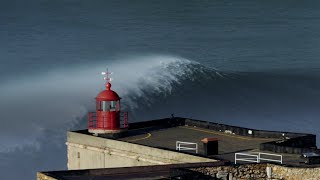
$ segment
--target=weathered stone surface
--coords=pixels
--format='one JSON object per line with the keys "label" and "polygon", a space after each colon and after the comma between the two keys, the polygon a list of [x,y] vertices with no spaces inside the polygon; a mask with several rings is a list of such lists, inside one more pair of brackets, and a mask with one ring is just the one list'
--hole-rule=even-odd
{"label": "weathered stone surface", "polygon": [[316,168],[301,168],[287,167],[279,165],[269,164],[246,164],[248,165],[225,166],[216,167],[196,168],[192,169],[214,177],[220,171],[224,171],[230,173],[233,178],[237,180],[244,179],[249,180],[247,179],[263,180],[267,179],[266,167],[271,167],[272,180],[320,180],[320,167]]}
{"label": "weathered stone surface", "polygon": [[266,177],[266,172],[265,170],[267,166],[267,164],[251,164],[247,165],[228,166],[212,167],[202,168],[198,168],[192,169],[200,172],[201,172],[205,174],[210,175],[214,177],[219,171],[223,171],[229,173],[229,177],[227,178],[238,179],[266,179],[263,177]]}
{"label": "weathered stone surface", "polygon": [[320,178],[320,169],[319,167],[315,168],[305,168],[291,167],[287,167],[276,165],[269,165],[272,169],[272,178],[278,179],[289,180],[319,180]]}
{"label": "weathered stone surface", "polygon": [[57,180],[57,179],[50,177],[44,174],[38,172],[37,175],[37,180]]}

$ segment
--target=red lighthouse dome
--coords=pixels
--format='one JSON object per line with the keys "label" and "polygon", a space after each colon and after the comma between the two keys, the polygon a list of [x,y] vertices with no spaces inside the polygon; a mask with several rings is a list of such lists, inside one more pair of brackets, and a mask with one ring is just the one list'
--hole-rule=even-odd
{"label": "red lighthouse dome", "polygon": [[104,90],[97,95],[96,100],[105,101],[115,101],[120,100],[120,98],[118,94],[114,91],[111,90],[111,85],[108,81],[106,84],[106,90]]}
{"label": "red lighthouse dome", "polygon": [[100,92],[96,97],[96,111],[88,113],[88,131],[97,135],[105,136],[115,138],[123,135],[127,131],[128,125],[128,116],[127,112],[120,112],[120,97],[115,91],[111,90],[111,84],[109,81],[111,80],[108,76],[111,73],[107,72],[102,75],[108,75],[104,78],[107,80],[106,85],[105,84],[106,89]]}

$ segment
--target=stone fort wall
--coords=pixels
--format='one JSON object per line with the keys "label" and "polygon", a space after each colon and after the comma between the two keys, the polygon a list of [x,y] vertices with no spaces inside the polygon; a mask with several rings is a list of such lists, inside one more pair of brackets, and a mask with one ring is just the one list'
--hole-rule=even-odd
{"label": "stone fort wall", "polygon": [[[283,180],[320,180],[320,167],[309,168],[299,167],[288,167],[272,164],[246,164],[244,165],[230,166],[226,166],[206,167],[192,168],[192,170],[200,172],[206,175],[209,175],[215,177],[219,177],[223,179],[234,180],[245,180],[249,179],[260,180],[270,179]],[[269,175],[267,172],[267,168],[270,168],[271,172]]]}

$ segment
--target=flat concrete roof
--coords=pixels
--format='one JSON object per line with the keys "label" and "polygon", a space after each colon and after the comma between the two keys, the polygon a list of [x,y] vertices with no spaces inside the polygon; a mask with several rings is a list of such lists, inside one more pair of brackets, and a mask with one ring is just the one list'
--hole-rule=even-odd
{"label": "flat concrete roof", "polygon": [[270,138],[261,138],[247,137],[206,129],[196,127],[184,126],[176,126],[178,127],[162,128],[152,127],[146,128],[142,128],[134,130],[130,130],[128,136],[123,138],[117,139],[123,141],[160,148],[176,151],[176,141],[190,142],[198,144],[198,155],[194,150],[183,151],[182,152],[192,153],[191,154],[204,156],[204,146],[201,140],[205,138],[212,137],[218,139],[218,151],[219,155],[213,155],[208,157],[228,160],[232,162],[234,161],[234,153],[239,152],[251,151],[255,150],[258,151],[261,143],[274,141],[278,139]]}
{"label": "flat concrete roof", "polygon": [[[275,154],[281,154],[269,151],[261,151],[259,146],[263,143],[281,141],[292,138],[301,137],[303,138],[311,134],[274,131],[270,131],[258,130],[221,124],[210,122],[180,118],[168,118],[163,119],[134,123],[130,124],[130,128],[126,137],[116,139],[116,140],[168,150],[176,151],[176,141],[180,141],[196,143],[198,144],[198,154],[194,151],[182,151],[180,152],[200,156],[204,156],[204,146],[201,140],[205,138],[218,138],[218,155],[205,156],[213,159],[222,160],[227,160],[234,164],[235,153],[258,152],[262,152]],[[300,154],[281,153],[283,157],[283,164],[295,166],[307,166],[311,167],[315,165],[306,165],[304,160]],[[75,132],[86,134],[91,134],[86,130],[77,131]],[[252,134],[248,134],[248,131],[252,131]],[[302,139],[303,142],[306,139]],[[241,162],[242,165],[245,162]]]}
{"label": "flat concrete roof", "polygon": [[[293,142],[297,144],[301,143],[305,146],[312,147],[315,143],[315,135],[309,134],[285,132],[257,130],[203,121],[180,118],[169,118],[165,119],[155,120],[130,124],[127,136],[118,139],[116,140],[157,148],[176,151],[176,141],[192,142],[198,144],[198,154],[194,151],[182,151],[180,152],[200,156],[204,156],[204,146],[201,140],[205,138],[214,138],[218,139],[218,155],[205,156],[210,158],[223,160],[215,162],[189,163],[133,167],[97,169],[79,170],[42,172],[37,174],[64,180],[74,179],[76,180],[93,179],[146,179],[169,179],[173,177],[200,177],[200,175],[192,172],[182,171],[177,174],[173,173],[176,168],[197,167],[219,166],[224,165],[229,162],[234,163],[235,153],[246,152],[250,153],[255,152],[263,152],[275,154],[280,154],[267,151],[261,151],[261,144],[284,143],[285,148]],[[283,157],[283,164],[296,167],[318,167],[318,164],[312,165],[307,165],[299,153],[293,154],[285,153],[281,153]],[[80,130],[74,132],[94,136],[86,130]]]}

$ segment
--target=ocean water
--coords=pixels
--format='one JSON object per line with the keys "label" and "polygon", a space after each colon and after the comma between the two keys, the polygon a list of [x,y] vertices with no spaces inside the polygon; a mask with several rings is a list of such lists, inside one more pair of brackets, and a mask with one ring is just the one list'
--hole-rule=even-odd
{"label": "ocean water", "polygon": [[173,113],[179,116],[260,129],[314,133],[319,136],[320,78],[320,2],[288,0],[279,1],[245,0],[241,1],[221,0],[199,1],[164,1],[144,0],[138,1],[124,0],[120,1],[54,0],[1,0],[0,5],[0,143],[0,179],[17,179],[21,177],[34,180],[36,171],[57,170],[66,169],[66,149],[65,142],[67,130],[86,128],[86,113],[94,109],[94,98],[104,87],[104,82],[100,73],[108,68],[113,72],[112,88],[121,96],[124,110],[129,111],[129,121],[133,122],[168,117]]}

